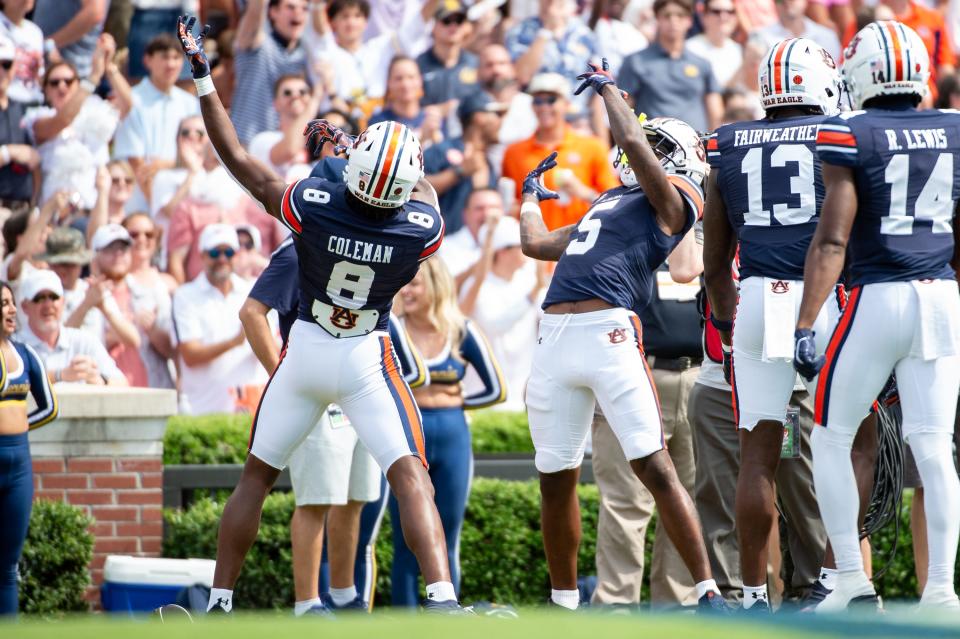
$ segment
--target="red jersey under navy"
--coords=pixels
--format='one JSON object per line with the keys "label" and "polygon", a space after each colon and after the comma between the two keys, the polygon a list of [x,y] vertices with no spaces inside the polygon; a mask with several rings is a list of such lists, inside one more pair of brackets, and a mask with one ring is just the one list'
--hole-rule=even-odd
{"label": "red jersey under navy", "polygon": [[707,156],[713,171],[719,172],[717,182],[730,224],[739,239],[740,272],[742,279],[753,276],[802,281],[807,250],[816,227],[824,194],[820,162],[816,154],[816,137],[819,124],[827,118],[822,115],[734,123],[719,128],[706,142]]}
{"label": "red jersey under navy", "polygon": [[428,204],[413,200],[378,221],[356,211],[347,203],[347,185],[311,176],[288,186],[282,198],[282,221],[294,234],[299,264],[301,295],[300,293],[299,319],[317,322],[331,333],[331,327],[345,331],[334,336],[353,336],[357,327],[364,328],[370,312],[376,313],[375,325],[371,322],[368,330],[387,330],[389,312],[396,292],[416,275],[420,262],[432,255],[440,246],[445,228],[439,210]]}
{"label": "red jersey under navy", "polygon": [[544,301],[543,309],[555,303],[579,301],[594,298],[601,299],[612,305],[639,313],[649,302],[655,280],[655,272],[702,214],[703,192],[700,184],[684,176],[670,174],[669,178],[682,195],[688,215],[682,231],[671,237],[658,226],[654,211],[640,186],[613,188],[597,198],[571,235],[571,240],[559,261]]}
{"label": "red jersey under navy", "polygon": [[817,152],[823,162],[852,168],[857,189],[858,207],[848,243],[846,277],[850,285],[928,279],[955,279],[955,273],[950,264],[954,249],[953,222],[955,202],[960,194],[960,113],[952,110],[877,109],[847,113],[827,120],[821,126],[817,140]]}

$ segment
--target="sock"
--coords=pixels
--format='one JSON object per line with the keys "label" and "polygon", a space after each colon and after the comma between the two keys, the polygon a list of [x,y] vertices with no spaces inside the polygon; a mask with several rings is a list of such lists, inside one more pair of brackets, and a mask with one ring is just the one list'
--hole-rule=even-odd
{"label": "sock", "polygon": [[576,610],[579,604],[580,596],[579,590],[561,590],[551,589],[551,600],[558,605],[571,610]]}
{"label": "sock", "polygon": [[207,613],[218,603],[227,612],[232,611],[232,599],[233,591],[226,589],[212,588],[208,602]]}
{"label": "sock", "polygon": [[954,591],[954,570],[960,533],[960,483],[952,459],[952,435],[947,433],[918,432],[910,435],[909,442],[924,488],[924,492],[928,546],[928,577],[925,589],[932,592],[947,589]]}
{"label": "sock", "polygon": [[819,579],[819,581],[823,587],[831,591],[835,589],[838,575],[837,569],[821,568]]}
{"label": "sock", "polygon": [[294,613],[296,617],[299,617],[306,613],[308,610],[316,605],[321,605],[321,600],[317,597],[308,600],[295,602]]}
{"label": "sock", "polygon": [[457,599],[452,582],[435,582],[426,586],[426,591],[427,599],[440,602],[445,601],[456,601]]}
{"label": "sock", "polygon": [[864,570],[858,533],[859,496],[851,459],[853,435],[836,428],[814,427],[811,438],[814,484],[822,520],[834,552],[837,570],[841,572]]}
{"label": "sock", "polygon": [[768,603],[768,597],[766,585],[754,587],[744,585],[743,588],[743,595],[742,608],[746,610],[759,603],[762,601]]}
{"label": "sock", "polygon": [[702,598],[707,592],[713,592],[720,594],[719,589],[714,579],[709,579],[698,583],[695,586],[698,599]]}
{"label": "sock", "polygon": [[334,605],[340,607],[350,603],[357,598],[357,591],[355,585],[351,585],[349,588],[330,588],[329,593]]}

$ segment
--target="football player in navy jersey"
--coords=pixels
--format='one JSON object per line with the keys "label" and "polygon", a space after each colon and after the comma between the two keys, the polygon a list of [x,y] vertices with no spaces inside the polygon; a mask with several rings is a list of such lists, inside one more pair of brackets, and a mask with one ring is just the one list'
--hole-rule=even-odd
{"label": "football player in navy jersey", "polygon": [[[958,265],[955,216],[960,186],[960,115],[954,111],[916,110],[927,89],[929,62],[922,40],[912,29],[894,21],[874,22],[857,33],[846,50],[842,73],[855,111],[827,120],[820,128],[816,143],[826,189],[821,217],[806,257],[803,298],[796,326],[794,366],[808,380],[819,373],[812,449],[816,490],[823,521],[834,549],[839,575],[837,587],[818,607],[817,612],[842,610],[852,602],[875,602],[875,589],[864,573],[857,537],[858,497],[850,460],[851,443],[858,425],[892,372],[896,373],[903,413],[902,433],[913,452],[927,496],[926,522],[929,539],[929,576],[920,601],[921,607],[960,607],[954,588],[954,569],[960,525],[960,486],[952,459],[951,442],[960,377],[960,297],[955,276]],[[843,269],[850,288],[849,302],[822,356],[815,345],[815,318]]]}
{"label": "football player in navy jersey", "polygon": [[245,190],[293,233],[300,265],[300,308],[281,361],[266,388],[253,421],[248,458],[238,484],[225,507],[219,531],[217,561],[208,611],[230,612],[234,586],[248,550],[256,538],[263,501],[292,452],[313,427],[326,405],[338,403],[385,474],[399,503],[406,541],[417,558],[427,586],[426,608],[438,611],[460,611],[449,572],[444,536],[426,469],[420,415],[408,386],[402,378],[393,344],[386,329],[393,297],[416,273],[420,263],[439,249],[444,228],[435,193],[423,176],[421,147],[410,130],[397,122],[382,122],[367,129],[351,145],[342,181],[336,182],[310,177],[289,185],[242,147],[212,83],[201,39],[191,34],[195,19],[179,19],[178,30],[183,49],[190,62],[208,134],[224,166]]}
{"label": "football player in navy jersey", "polygon": [[601,69],[592,65],[577,92],[593,86],[605,102],[613,136],[620,147],[617,163],[624,185],[601,194],[578,224],[547,232],[537,202],[557,196],[541,185],[540,176],[555,165],[555,152],[528,175],[522,188],[521,233],[523,253],[538,259],[559,261],[543,305],[544,312],[525,397],[542,495],[542,529],[552,588],[551,603],[571,609],[578,607],[577,551],[580,540],[580,515],[575,489],[596,401],[600,406],[635,473],[653,495],[664,525],[696,583],[702,610],[727,609],[713,579],[698,518],[665,448],[656,391],[643,351],[641,326],[636,311],[649,303],[656,270],[698,219],[703,204],[702,183],[709,169],[698,133],[679,119],[657,118],[641,126],[608,72],[605,60]]}
{"label": "football player in navy jersey", "polygon": [[[733,407],[740,438],[740,464],[736,495],[736,522],[743,581],[743,610],[771,612],[766,589],[769,531],[777,519],[774,480],[780,459],[786,413],[797,377],[792,365],[793,351],[792,330],[800,305],[805,254],[817,223],[823,188],[815,146],[818,126],[825,118],[840,111],[841,81],[835,62],[827,51],[809,39],[789,38],[774,44],[759,67],[758,78],[765,118],[722,126],[706,142],[707,155],[712,169],[708,181],[704,221],[704,277],[711,308],[711,322],[720,332],[724,352],[725,376],[733,389]],[[823,304],[816,318],[817,331],[826,332],[841,311],[836,298]],[[730,266],[739,250],[739,291]]]}

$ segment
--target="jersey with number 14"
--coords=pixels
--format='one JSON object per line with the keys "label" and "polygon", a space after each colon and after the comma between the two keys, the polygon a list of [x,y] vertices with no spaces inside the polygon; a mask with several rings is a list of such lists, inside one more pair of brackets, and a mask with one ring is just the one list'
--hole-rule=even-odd
{"label": "jersey with number 14", "polygon": [[[347,201],[347,189],[345,183],[310,177],[289,185],[283,195],[281,220],[294,234],[299,263],[301,289],[299,319],[320,323],[328,332],[331,324],[338,328],[352,329],[360,312],[377,312],[375,330],[387,331],[389,314],[395,294],[416,275],[420,262],[432,255],[440,247],[445,225],[438,210],[426,203],[412,200],[383,219],[376,220],[354,211]],[[315,302],[331,317],[318,317],[318,306]]]}
{"label": "jersey with number 14", "polygon": [[613,188],[597,198],[571,235],[571,240],[560,258],[543,304],[544,309],[555,303],[580,301],[594,298],[603,300],[612,305],[639,313],[649,303],[655,280],[655,272],[702,214],[703,196],[701,185],[684,176],[670,174],[669,179],[681,194],[686,208],[687,218],[682,231],[675,235],[668,235],[658,225],[654,209],[640,186]]}
{"label": "jersey with number 14", "polygon": [[817,150],[822,162],[852,168],[856,185],[858,208],[849,239],[847,259],[847,279],[850,285],[929,279],[954,279],[955,274],[950,264],[954,248],[953,223],[955,204],[960,192],[960,113],[950,110],[909,110],[874,109],[846,113],[823,122],[818,135]]}
{"label": "jersey with number 14", "polygon": [[706,142],[707,155],[713,171],[717,173],[717,184],[725,206],[730,224],[738,236],[741,280],[753,276],[802,281],[806,252],[815,230],[824,193],[820,165],[815,150],[817,129],[826,116],[816,115],[735,123],[721,127]]}

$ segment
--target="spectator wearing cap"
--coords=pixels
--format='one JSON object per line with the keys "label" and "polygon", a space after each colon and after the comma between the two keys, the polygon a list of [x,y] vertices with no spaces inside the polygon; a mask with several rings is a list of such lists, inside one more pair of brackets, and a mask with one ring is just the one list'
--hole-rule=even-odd
{"label": "spectator wearing cap", "polygon": [[459,230],[444,237],[443,243],[438,252],[454,279],[459,289],[466,277],[470,275],[480,262],[481,253],[480,230],[493,219],[501,217],[504,213],[504,202],[500,193],[492,187],[474,188],[468,195],[463,212],[463,225]]}
{"label": "spectator wearing cap", "polygon": [[271,104],[272,98],[269,89],[274,86],[279,78],[285,75],[306,73],[308,65],[307,51],[302,41],[308,18],[308,0],[250,0],[239,21],[233,46],[234,52],[235,87],[231,103],[231,118],[241,143],[247,145],[257,133],[278,129],[278,117]]}
{"label": "spectator wearing cap", "polygon": [[31,201],[35,200],[40,184],[38,172],[40,157],[33,145],[28,133],[21,125],[27,109],[26,104],[12,97],[10,91],[15,75],[16,48],[8,37],[0,35],[0,205],[15,211],[23,210]]}
{"label": "spectator wearing cap", "polygon": [[245,281],[234,273],[232,262],[239,245],[236,229],[226,224],[210,224],[201,235],[199,245],[202,252],[203,270],[197,277],[177,290],[173,299],[173,314],[181,366],[181,412],[194,415],[223,412],[228,413],[236,412],[243,404],[249,405],[248,394],[261,390],[266,378],[244,336],[239,317],[240,310],[252,286],[252,282]]}
{"label": "spectator wearing cap", "polygon": [[242,278],[253,280],[257,279],[269,262],[268,258],[262,254],[262,243],[260,231],[255,225],[245,223],[235,225],[238,237],[238,251],[234,258],[234,272]]}
{"label": "spectator wearing cap", "polygon": [[[477,74],[478,58],[463,48],[472,31],[472,26],[468,19],[466,6],[459,0],[441,0],[434,14],[431,46],[417,57],[416,61],[423,77],[424,94],[422,100],[424,105],[441,105],[443,118],[454,113],[458,101],[477,90]],[[452,127],[447,120],[446,137],[453,137],[460,134],[459,123]]]}
{"label": "spectator wearing cap", "polygon": [[365,41],[364,36],[371,10],[369,0],[332,0],[326,3],[316,3],[307,37],[309,50],[315,61],[323,62],[334,69],[335,94],[352,108],[368,115],[373,107],[371,102],[381,99],[386,91],[386,70],[395,55],[415,56],[423,50],[420,46],[438,0],[425,0],[419,12],[405,11],[403,22],[394,23],[391,29]]}
{"label": "spectator wearing cap", "polygon": [[46,37],[44,47],[50,61],[65,60],[74,66],[82,77],[86,77],[90,72],[92,58],[106,17],[109,0],[35,0],[33,19]]}
{"label": "spectator wearing cap", "polygon": [[598,47],[594,34],[574,13],[574,4],[568,0],[539,0],[537,15],[526,18],[507,32],[505,44],[516,66],[517,76],[522,85],[526,85],[539,73],[555,73],[571,80],[584,71],[585,61],[597,57]]}
{"label": "spectator wearing cap", "polygon": [[157,315],[157,308],[170,307],[161,299],[167,292],[141,286],[130,274],[132,262],[131,248],[133,241],[126,229],[119,224],[105,224],[96,231],[92,244],[94,255],[92,266],[95,273],[89,280],[87,292],[81,304],[67,319],[66,326],[87,329],[104,343],[109,353],[126,377],[131,386],[145,387],[150,386],[173,387],[168,373],[165,378],[150,380],[142,352],[154,343],[165,352],[170,352],[170,334],[164,327],[170,325]]}
{"label": "spectator wearing cap", "polygon": [[59,278],[54,272],[39,268],[25,278],[20,290],[21,307],[27,319],[19,331],[17,339],[33,348],[41,358],[48,373],[55,382],[63,382],[98,385],[127,386],[127,380],[99,340],[86,331],[62,325],[64,303],[62,286]]}
{"label": "spectator wearing cap", "polygon": [[743,52],[741,45],[731,38],[738,25],[735,0],[707,0],[698,9],[704,32],[687,39],[687,49],[710,62],[716,81],[720,87],[726,87],[742,64]]}
{"label": "spectator wearing cap", "polygon": [[200,115],[199,102],[195,96],[175,86],[183,63],[183,55],[179,41],[170,34],[165,33],[155,37],[146,45],[143,62],[150,74],[132,89],[133,106],[117,130],[113,152],[114,158],[128,160],[137,178],[138,188],[128,205],[128,210],[147,210],[150,199],[150,189],[153,178],[159,170],[173,167],[177,154],[177,143],[180,121],[191,115]]}
{"label": "spectator wearing cap", "polygon": [[655,0],[653,7],[657,26],[655,39],[648,47],[626,57],[617,78],[618,87],[627,92],[637,114],[644,113],[650,118],[664,116],[681,118],[698,131],[714,130],[722,119],[722,101],[710,62],[691,52],[686,45],[686,35],[693,23],[693,0]]}
{"label": "spectator wearing cap", "polygon": [[448,234],[459,230],[463,224],[463,210],[470,192],[475,188],[496,187],[497,176],[488,157],[489,149],[498,142],[502,116],[506,109],[506,105],[494,102],[485,92],[478,91],[465,97],[458,106],[457,111],[463,130],[463,136],[433,145],[424,152],[424,171],[428,179],[437,191]]}
{"label": "spectator wearing cap", "polygon": [[287,182],[293,182],[308,176],[311,169],[303,132],[308,122],[315,117],[326,95],[320,86],[312,90],[303,75],[285,75],[278,79],[274,86],[273,107],[279,118],[279,129],[263,131],[254,136],[249,145],[249,153],[271,168]]}
{"label": "spectator wearing cap", "polygon": [[547,278],[545,261],[536,263],[523,255],[520,245],[520,226],[513,217],[491,214],[480,230],[481,258],[461,288],[460,301],[461,311],[474,320],[489,340],[495,359],[502,364],[507,386],[507,400],[497,408],[509,410],[524,410],[524,390],[531,368],[543,293]]}
{"label": "spectator wearing cap", "polygon": [[587,211],[593,200],[602,192],[615,187],[619,183],[607,158],[608,148],[598,137],[575,132],[565,119],[570,107],[570,85],[564,77],[552,72],[536,75],[526,89],[533,97],[533,106],[537,121],[537,130],[528,139],[509,145],[504,155],[502,174],[514,181],[516,201],[520,200],[520,189],[526,174],[551,152],[557,151],[558,169],[544,174],[544,185],[561,193],[561,198],[540,202],[546,226],[551,230],[577,222]]}
{"label": "spectator wearing cap", "polygon": [[84,267],[90,263],[92,254],[86,245],[84,235],[77,229],[62,226],[53,228],[45,241],[46,251],[37,258],[44,261],[53,272],[60,278],[64,293],[64,315],[69,318],[84,300],[89,285],[81,276]]}
{"label": "spectator wearing cap", "polygon": [[32,21],[25,18],[33,3],[20,1],[21,2],[4,2],[0,12],[0,33],[10,39],[16,51],[12,73],[13,79],[9,87],[10,97],[19,102],[34,105],[42,102],[41,80],[44,74],[44,35],[40,28]]}

